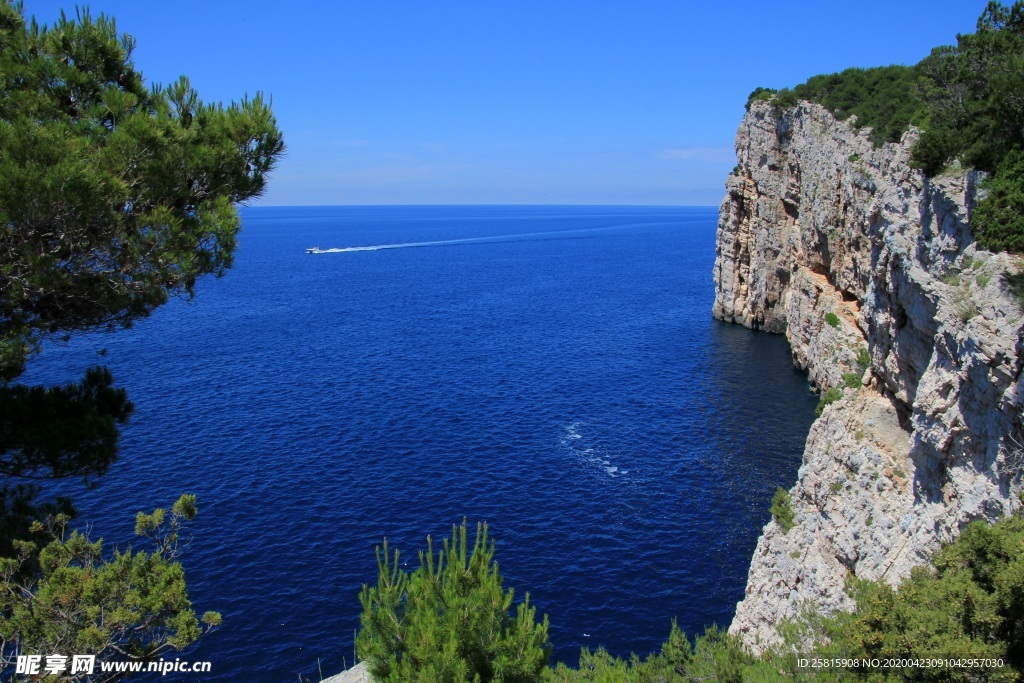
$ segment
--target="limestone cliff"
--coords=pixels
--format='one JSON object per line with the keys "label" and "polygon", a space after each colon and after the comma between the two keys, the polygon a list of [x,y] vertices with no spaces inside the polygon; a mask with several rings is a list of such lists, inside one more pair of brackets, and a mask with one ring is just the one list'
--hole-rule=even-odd
{"label": "limestone cliff", "polygon": [[[1024,458],[1020,444],[1024,356],[1024,315],[1002,280],[1002,273],[1021,269],[1013,257],[982,251],[974,244],[967,225],[978,191],[975,172],[955,172],[930,180],[909,166],[909,154],[918,133],[911,129],[900,142],[875,149],[866,134],[811,103],[778,112],[767,102],[754,102],[741,124],[736,141],[738,165],[729,178],[718,225],[714,316],[750,327],[788,335],[795,361],[819,390],[844,386],[843,373],[862,375],[863,387],[845,389],[842,399],[828,406],[810,430],[797,482],[790,490],[796,525],[786,533],[773,521],[765,526],[750,567],[746,592],[731,627],[754,652],[778,640],[773,626],[809,605],[824,612],[853,607],[843,588],[848,575],[897,583],[972,519],[997,519],[1018,505]],[[750,388],[770,393],[772,386]]]}

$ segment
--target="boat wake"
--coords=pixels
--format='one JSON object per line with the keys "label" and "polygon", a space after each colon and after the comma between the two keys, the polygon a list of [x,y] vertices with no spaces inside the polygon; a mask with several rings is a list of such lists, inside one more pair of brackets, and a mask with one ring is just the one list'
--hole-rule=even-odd
{"label": "boat wake", "polygon": [[574,237],[584,237],[588,235],[660,224],[662,222],[651,222],[649,223],[634,223],[594,228],[500,235],[444,240],[344,247],[323,249],[316,247],[306,249],[306,253],[315,254],[340,253],[371,251],[390,249],[431,247],[520,241],[540,239],[562,239]]}
{"label": "boat wake", "polygon": [[612,464],[611,460],[599,449],[588,445],[588,438],[580,431],[586,424],[580,421],[575,421],[563,426],[563,432],[560,438],[561,445],[569,451],[575,458],[588,466],[602,470],[610,477],[615,478],[629,474],[629,470],[621,469],[617,466]]}

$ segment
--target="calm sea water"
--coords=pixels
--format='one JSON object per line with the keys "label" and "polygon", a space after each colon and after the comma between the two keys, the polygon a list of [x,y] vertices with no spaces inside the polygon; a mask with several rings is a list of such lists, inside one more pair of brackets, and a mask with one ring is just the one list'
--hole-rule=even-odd
{"label": "calm sea water", "polygon": [[[710,208],[564,207],[318,207],[245,209],[236,266],[224,279],[203,281],[193,303],[174,301],[128,331],[77,338],[66,348],[48,348],[21,379],[27,383],[74,380],[91,364],[106,363],[138,407],[122,438],[121,459],[91,492],[73,491],[83,519],[111,544],[129,544],[135,512],[171,503],[181,492],[197,493],[201,508],[185,563],[194,607],[222,611],[225,625],[181,657],[214,662],[212,680],[282,681],[317,676],[318,657],[325,675],[351,664],[360,586],[376,579],[374,548],[386,536],[412,568],[428,534],[445,537],[460,520],[488,521],[505,582],[549,616],[555,658],[575,664],[581,646],[605,646],[618,656],[657,650],[675,618],[688,633],[728,623],[744,589],[748,564],[776,486],[792,484],[816,400],[793,365],[784,339],[712,321],[715,210]],[[324,248],[397,247],[307,255],[314,244]]]}

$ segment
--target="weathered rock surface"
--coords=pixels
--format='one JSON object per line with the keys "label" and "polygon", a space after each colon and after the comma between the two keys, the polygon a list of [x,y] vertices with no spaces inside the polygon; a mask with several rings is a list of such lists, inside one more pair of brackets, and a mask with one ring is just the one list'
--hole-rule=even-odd
{"label": "weathered rock surface", "polygon": [[371,683],[371,679],[366,662],[361,662],[343,672],[322,680],[320,683]]}
{"label": "weathered rock surface", "polygon": [[[911,129],[900,142],[875,149],[866,135],[817,105],[805,103],[780,113],[763,101],[752,105],[737,134],[738,166],[729,178],[718,224],[714,316],[753,328],[787,334],[795,360],[819,390],[844,386],[844,373],[862,376],[864,387],[844,389],[843,398],[827,407],[810,430],[797,482],[790,490],[796,525],[785,534],[773,520],[765,526],[750,568],[747,589],[730,629],[757,653],[778,640],[774,625],[810,606],[824,613],[853,607],[843,588],[848,575],[897,583],[973,519],[997,520],[1018,505],[1024,459],[1019,448],[1023,400],[1024,315],[1002,280],[1002,273],[1021,269],[1012,256],[988,253],[976,247],[967,226],[980,174],[962,171],[929,180],[907,163],[917,132]],[[868,368],[857,363],[860,350],[868,351]]]}

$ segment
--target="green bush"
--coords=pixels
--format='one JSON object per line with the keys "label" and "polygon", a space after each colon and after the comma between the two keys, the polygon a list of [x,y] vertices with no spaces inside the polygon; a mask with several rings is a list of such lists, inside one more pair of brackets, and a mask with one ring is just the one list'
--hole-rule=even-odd
{"label": "green bush", "polygon": [[693,683],[708,681],[736,682],[773,680],[778,678],[779,664],[770,658],[758,659],[744,651],[738,639],[712,625],[692,643],[673,621],[668,641],[663,644],[660,651],[641,660],[635,653],[627,660],[616,658],[602,648],[593,652],[583,648],[577,670],[560,664],[543,679],[548,683]]}
{"label": "green bush", "polygon": [[[453,659],[468,643],[488,640],[487,630],[460,630],[460,625],[475,620],[485,623],[507,596],[495,582],[500,580],[486,550],[493,548],[479,528],[473,554],[478,560],[465,560],[465,524],[454,532],[452,544],[445,543],[446,554],[461,544],[453,565],[461,571],[441,570],[442,552],[434,565],[421,553],[421,562],[437,569],[417,571],[412,577],[437,576],[436,584],[426,593],[411,586],[413,580],[398,569],[397,554],[392,564],[386,549],[377,555],[381,568],[377,591],[385,598],[375,606],[364,599],[364,640],[368,621],[379,617],[390,638],[400,646],[386,656],[391,672],[374,680],[413,682],[470,681],[535,681],[546,683],[674,683],[772,681],[836,682],[872,681],[1020,681],[1024,672],[1024,519],[1017,515],[990,526],[979,520],[966,527],[958,540],[935,553],[931,567],[917,567],[897,590],[884,583],[853,580],[848,589],[856,604],[855,612],[823,616],[810,608],[794,619],[775,625],[787,644],[756,657],[745,652],[738,639],[712,625],[692,642],[673,621],[667,641],[646,659],[634,654],[625,660],[603,650],[582,649],[578,667],[538,665],[536,639],[527,637],[527,648],[477,648],[483,660],[500,661],[489,677],[465,664],[456,671],[438,665],[446,657]],[[797,668],[797,652],[801,658],[884,659],[929,659],[945,657],[1004,660],[1003,667],[902,668],[836,667],[821,669]],[[785,532],[794,526],[789,493],[778,487],[772,502],[772,515]],[[488,598],[481,602],[465,601],[443,576],[474,585],[489,584]],[[413,606],[424,596],[444,593],[453,600],[445,604],[431,596],[425,608]],[[539,633],[531,617],[523,632]],[[383,603],[406,606],[403,610],[381,609]],[[400,662],[416,659],[419,669]],[[458,612],[458,618],[447,618],[446,612]],[[428,629],[413,627],[413,623],[431,625]]]}
{"label": "green bush", "polygon": [[489,682],[532,683],[545,671],[550,654],[547,616],[538,624],[528,594],[512,618],[513,590],[504,591],[501,576],[493,560],[494,544],[488,538],[486,525],[478,525],[471,553],[467,554],[467,529],[464,521],[443,544],[443,550],[434,555],[431,539],[427,538],[427,550],[419,554],[420,566],[410,575],[400,569],[398,551],[391,557],[387,543],[376,550],[379,573],[376,587],[364,586],[360,595],[362,628],[355,641],[359,658],[367,662],[375,681],[397,683],[426,680],[435,683]]}
{"label": "green bush", "polygon": [[[990,526],[982,522],[974,522],[966,528],[956,542],[938,551],[933,558],[934,571],[928,567],[917,567],[897,591],[883,583],[860,582],[853,591],[858,605],[855,614],[840,617],[827,624],[826,632],[832,643],[827,649],[852,658],[917,658],[943,656],[1002,659],[1007,665],[997,669],[928,671],[911,669],[889,672],[899,680],[965,681],[969,680],[1018,681],[1024,664],[1024,519],[1012,517]],[[854,677],[871,680],[871,672],[865,671]]]}
{"label": "green bush", "polygon": [[756,101],[770,101],[776,109],[785,109],[796,105],[799,100],[807,100],[823,105],[842,121],[853,115],[857,116],[856,127],[868,126],[872,128],[872,140],[877,144],[898,141],[910,123],[918,121],[922,116],[923,107],[918,96],[918,81],[923,77],[918,67],[888,66],[868,69],[852,68],[839,73],[815,76],[791,89],[774,90],[769,88],[757,88],[748,96],[747,109]]}
{"label": "green bush", "polygon": [[826,406],[842,398],[843,394],[842,389],[835,387],[833,387],[822,394],[820,399],[816,407],[815,412],[816,417],[820,417],[822,414]]}
{"label": "green bush", "polygon": [[791,497],[787,491],[780,487],[778,487],[772,499],[771,510],[772,517],[784,534],[794,527],[794,514],[791,507]]}
{"label": "green bush", "polygon": [[825,314],[825,322],[832,327],[836,329],[839,329],[841,323],[839,318],[834,312],[830,312]]}
{"label": "green bush", "polygon": [[852,389],[858,389],[863,386],[862,379],[862,375],[855,372],[851,372],[842,374],[843,381],[846,387]]}
{"label": "green bush", "polygon": [[1002,276],[1002,282],[1017,298],[1019,306],[1024,310],[1024,273],[1013,274],[1006,272]]}
{"label": "green bush", "polygon": [[792,89],[784,88],[776,93],[772,99],[773,106],[777,112],[781,110],[788,109],[796,106],[800,98]]}
{"label": "green bush", "polygon": [[763,101],[772,101],[774,98],[777,91],[769,88],[757,87],[748,97],[745,107],[749,111],[750,107],[754,102]]}
{"label": "green bush", "polygon": [[1024,150],[1015,150],[1002,159],[993,175],[984,182],[984,186],[989,190],[988,196],[978,204],[972,215],[972,229],[980,246],[990,251],[999,251],[1024,252]]}
{"label": "green bush", "polygon": [[857,352],[855,362],[862,375],[870,365],[870,355],[868,349],[864,347],[860,347]]}
{"label": "green bush", "polygon": [[857,116],[856,127],[868,126],[872,128],[872,139],[876,145],[898,141],[909,125],[921,117],[921,104],[917,97],[918,85],[921,75],[918,68],[895,65],[868,69],[852,68],[839,73],[815,76],[792,90],[797,98],[818,102],[835,114],[842,121],[853,115]]}

